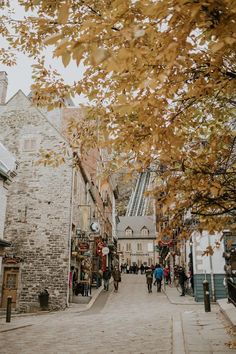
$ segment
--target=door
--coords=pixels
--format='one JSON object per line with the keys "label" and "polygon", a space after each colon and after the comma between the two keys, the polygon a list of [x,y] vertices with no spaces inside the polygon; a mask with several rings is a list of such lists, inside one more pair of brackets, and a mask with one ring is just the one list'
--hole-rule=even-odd
{"label": "door", "polygon": [[6,309],[7,305],[7,299],[10,295],[12,298],[12,308],[16,308],[17,290],[19,272],[19,268],[11,267],[6,267],[4,268],[3,281],[3,285],[2,302],[1,307]]}

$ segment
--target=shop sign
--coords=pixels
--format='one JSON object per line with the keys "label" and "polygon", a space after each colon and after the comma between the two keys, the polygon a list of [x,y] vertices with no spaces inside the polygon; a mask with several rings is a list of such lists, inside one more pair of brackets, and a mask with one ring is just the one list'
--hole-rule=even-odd
{"label": "shop sign", "polygon": [[149,254],[148,253],[144,254],[146,253],[131,253],[130,256],[149,256]]}
{"label": "shop sign", "polygon": [[163,236],[161,240],[159,242],[159,246],[168,246],[172,245],[173,239],[166,235],[164,236]]}
{"label": "shop sign", "polygon": [[89,244],[85,242],[80,242],[79,241],[78,246],[80,252],[85,252],[89,250]]}
{"label": "shop sign", "polygon": [[102,250],[102,254],[104,255],[108,255],[109,253],[109,248],[107,247],[103,247]]}

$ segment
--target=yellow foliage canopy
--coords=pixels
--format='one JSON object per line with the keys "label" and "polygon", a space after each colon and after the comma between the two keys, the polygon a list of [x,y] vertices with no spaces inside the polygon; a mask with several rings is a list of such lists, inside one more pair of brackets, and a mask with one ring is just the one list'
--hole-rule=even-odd
{"label": "yellow foliage canopy", "polygon": [[[207,223],[209,229],[230,221],[235,215],[235,147],[231,129],[234,123],[236,66],[235,61],[236,36],[235,32],[236,14],[234,0],[207,0],[203,1],[163,0],[156,1],[150,0],[135,1],[127,0],[88,0],[84,1],[70,0],[38,0],[32,1],[18,0],[25,10],[33,10],[34,16],[27,15],[24,21],[12,21],[11,14],[1,16],[0,34],[9,42],[9,51],[17,49],[37,58],[38,62],[34,67],[33,99],[36,104],[46,104],[51,108],[62,105],[65,97],[83,93],[93,100],[93,106],[88,111],[88,120],[99,119],[99,130],[105,135],[100,140],[103,146],[116,153],[116,161],[141,170],[154,165],[163,182],[157,189],[156,194],[162,193],[162,204],[168,198],[168,211],[171,200],[173,206],[171,215],[182,214],[184,209],[190,208],[199,215],[209,216],[218,222]],[[54,46],[54,56],[61,58],[65,67],[74,59],[78,66],[82,61],[86,68],[83,79],[71,86],[65,85],[56,72],[45,68],[41,53],[47,46]],[[1,60],[12,64],[11,57],[5,53]],[[164,166],[165,173],[159,171],[160,166]],[[220,222],[219,214],[225,216]]]}

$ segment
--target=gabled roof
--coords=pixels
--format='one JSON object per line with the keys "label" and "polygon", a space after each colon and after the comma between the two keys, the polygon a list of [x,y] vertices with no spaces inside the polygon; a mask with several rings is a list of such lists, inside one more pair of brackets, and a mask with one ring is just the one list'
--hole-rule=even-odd
{"label": "gabled roof", "polygon": [[117,228],[118,238],[120,237],[124,237],[125,235],[125,230],[130,227],[133,231],[133,237],[141,235],[141,230],[146,227],[149,231],[149,235],[151,236],[155,236],[156,234],[156,227],[153,216],[121,216],[120,218],[120,222],[118,223]]}

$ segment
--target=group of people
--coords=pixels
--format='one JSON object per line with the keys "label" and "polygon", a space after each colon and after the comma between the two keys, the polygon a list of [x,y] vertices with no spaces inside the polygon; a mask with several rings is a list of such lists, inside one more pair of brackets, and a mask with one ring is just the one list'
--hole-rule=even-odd
{"label": "group of people", "polygon": [[[149,294],[152,292],[152,285],[156,285],[157,292],[161,292],[161,288],[163,280],[167,284],[171,285],[171,278],[170,269],[168,265],[162,267],[159,263],[154,266],[148,267],[147,265],[143,270],[140,266],[141,274],[146,274],[146,281]],[[121,273],[125,271],[127,274],[127,266],[121,266],[121,271],[118,266],[117,264],[111,271],[107,266],[103,273],[100,273],[100,275],[103,280],[104,291],[109,291],[109,283],[112,276],[114,283],[114,292],[118,292],[119,282],[121,282]],[[182,291],[180,296],[185,296],[185,283],[188,278],[183,267],[179,266],[174,269],[174,276],[178,278],[178,281]],[[130,268],[128,267],[128,273]]]}
{"label": "group of people", "polygon": [[126,263],[124,264],[122,263],[120,267],[121,268],[121,272],[123,273],[130,274],[138,274],[140,269],[140,271],[142,275],[145,271],[145,266],[143,264],[139,267],[138,265],[134,263],[133,265],[130,265]]}
{"label": "group of people", "polygon": [[[160,264],[156,264],[155,268],[153,269],[152,267],[148,267],[145,272],[146,276],[146,280],[148,291],[150,294],[152,291],[152,285],[156,285],[157,289],[157,292],[161,292],[161,288],[162,282],[163,281],[167,284],[171,284],[171,281],[170,270],[168,266],[162,268]],[[178,277],[180,288],[181,286],[181,295],[179,296],[185,296],[185,283],[188,278],[183,267],[179,266],[181,267],[178,267],[178,273],[176,276]],[[153,279],[154,277],[154,281],[153,283]]]}
{"label": "group of people", "polygon": [[116,292],[118,291],[119,283],[120,281],[121,283],[121,273],[118,266],[115,266],[111,272],[107,266],[106,269],[103,273],[103,278],[104,290],[107,291],[109,290],[109,282],[111,278],[112,277],[113,277],[114,283],[114,291]]}

